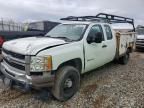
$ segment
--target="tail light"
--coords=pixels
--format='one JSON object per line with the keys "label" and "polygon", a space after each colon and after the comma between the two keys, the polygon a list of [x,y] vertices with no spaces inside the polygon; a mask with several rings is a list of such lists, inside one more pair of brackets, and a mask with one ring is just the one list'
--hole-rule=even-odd
{"label": "tail light", "polygon": [[2,46],[5,41],[5,40],[1,35],[0,37],[0,46]]}

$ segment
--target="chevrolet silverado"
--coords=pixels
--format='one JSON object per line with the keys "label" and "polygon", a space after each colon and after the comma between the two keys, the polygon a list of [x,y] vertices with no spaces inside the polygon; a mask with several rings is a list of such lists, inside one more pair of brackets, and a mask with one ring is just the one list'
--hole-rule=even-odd
{"label": "chevrolet silverado", "polygon": [[130,56],[130,52],[132,52],[135,41],[135,28],[130,32],[123,33],[117,32],[111,28],[111,23],[130,23],[134,26],[134,20],[132,19],[118,16],[101,13],[96,16],[92,16],[72,17],[62,18],[62,24],[58,25],[44,36],[42,37],[32,37],[20,39],[13,40],[11,41],[5,42],[2,48],[3,61],[1,63],[1,71],[4,77],[4,83],[8,85],[11,81],[16,84],[24,85],[24,87],[41,88],[46,88],[50,87],[52,93],[55,98],[61,101],[67,100],[73,96],[78,90],[80,86],[80,75],[95,69],[104,65],[116,59],[120,64],[127,64]]}

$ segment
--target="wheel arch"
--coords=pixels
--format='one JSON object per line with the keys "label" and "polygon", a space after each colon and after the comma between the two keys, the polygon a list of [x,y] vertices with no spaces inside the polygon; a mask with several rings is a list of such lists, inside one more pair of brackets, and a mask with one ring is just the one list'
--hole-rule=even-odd
{"label": "wheel arch", "polygon": [[72,59],[64,62],[58,66],[57,70],[64,66],[72,66],[76,68],[76,70],[77,68],[80,73],[82,72],[82,60],[79,58],[74,58],[76,59]]}
{"label": "wheel arch", "polygon": [[127,50],[130,54],[131,53],[133,52],[133,48],[132,47],[128,47]]}

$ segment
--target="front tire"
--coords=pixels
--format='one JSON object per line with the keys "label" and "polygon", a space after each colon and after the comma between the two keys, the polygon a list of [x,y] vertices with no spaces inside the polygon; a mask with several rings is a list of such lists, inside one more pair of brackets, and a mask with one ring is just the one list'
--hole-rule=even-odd
{"label": "front tire", "polygon": [[72,97],[78,90],[80,85],[80,74],[77,69],[71,66],[65,66],[61,68],[57,71],[56,76],[55,84],[53,88],[52,89],[53,96],[60,101],[65,101]]}

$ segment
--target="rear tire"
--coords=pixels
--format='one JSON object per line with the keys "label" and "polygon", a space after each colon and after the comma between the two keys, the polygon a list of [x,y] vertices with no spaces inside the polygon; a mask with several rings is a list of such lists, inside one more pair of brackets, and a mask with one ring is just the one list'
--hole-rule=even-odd
{"label": "rear tire", "polygon": [[77,69],[71,66],[65,66],[61,68],[57,71],[56,76],[55,84],[53,88],[52,89],[52,93],[55,98],[60,101],[65,101],[72,97],[78,90],[80,85],[80,74]]}
{"label": "rear tire", "polygon": [[128,63],[130,56],[129,52],[126,53],[126,54],[119,59],[119,63],[125,65]]}

